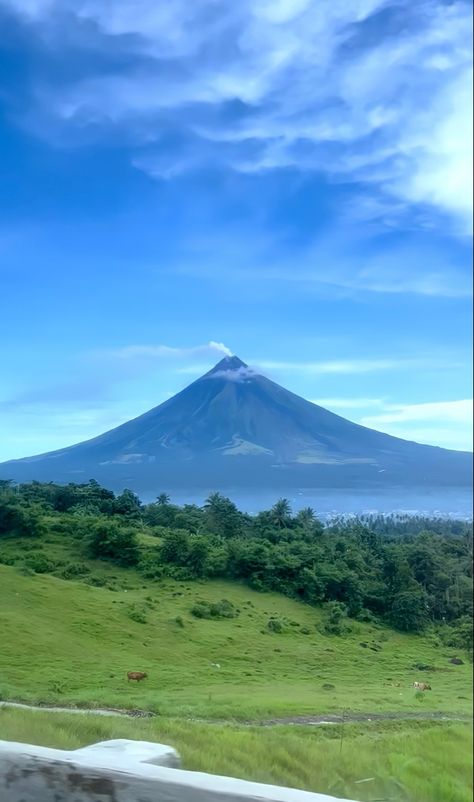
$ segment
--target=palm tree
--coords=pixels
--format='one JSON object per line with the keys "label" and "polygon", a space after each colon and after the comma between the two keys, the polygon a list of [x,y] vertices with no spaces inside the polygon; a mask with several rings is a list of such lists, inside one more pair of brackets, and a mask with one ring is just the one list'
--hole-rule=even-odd
{"label": "palm tree", "polygon": [[161,505],[162,506],[168,505],[170,502],[170,497],[167,493],[163,492],[158,495],[157,500],[157,504]]}
{"label": "palm tree", "polygon": [[300,510],[297,515],[297,521],[304,529],[308,529],[313,523],[315,519],[316,515],[315,511],[312,507],[307,507]]}
{"label": "palm tree", "polygon": [[275,523],[279,528],[283,528],[287,526],[291,519],[291,509],[290,502],[285,498],[280,498],[273,506],[271,510],[271,514],[272,518]]}

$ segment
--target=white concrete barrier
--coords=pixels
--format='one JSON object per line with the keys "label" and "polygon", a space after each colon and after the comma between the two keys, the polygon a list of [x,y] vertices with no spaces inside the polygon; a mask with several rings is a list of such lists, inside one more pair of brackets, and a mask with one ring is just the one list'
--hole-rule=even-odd
{"label": "white concrete barrier", "polygon": [[0,802],[219,802],[322,802],[343,802],[325,795],[244,781],[237,779],[181,770],[179,766],[179,756],[173,748],[160,744],[129,740],[115,740],[98,743],[72,752],[0,740]]}

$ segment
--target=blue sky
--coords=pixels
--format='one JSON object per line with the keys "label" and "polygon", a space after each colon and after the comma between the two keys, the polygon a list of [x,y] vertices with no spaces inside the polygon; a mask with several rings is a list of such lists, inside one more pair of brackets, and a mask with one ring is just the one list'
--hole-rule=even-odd
{"label": "blue sky", "polygon": [[470,3],[433,0],[242,0],[238,3],[215,0],[0,0],[0,277],[0,324],[4,343],[0,395],[0,459],[19,457],[64,446],[91,437],[162,402],[230,351],[294,391],[358,422],[409,439],[460,449],[472,448],[471,329],[472,162]]}

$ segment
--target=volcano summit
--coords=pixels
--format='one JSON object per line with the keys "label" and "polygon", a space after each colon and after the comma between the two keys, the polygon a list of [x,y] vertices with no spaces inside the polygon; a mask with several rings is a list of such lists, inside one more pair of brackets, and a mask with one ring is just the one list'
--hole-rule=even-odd
{"label": "volcano summit", "polygon": [[117,491],[126,486],[141,494],[156,492],[164,487],[170,490],[230,490],[234,488],[355,488],[415,486],[420,487],[469,486],[472,480],[472,455],[406,441],[355,424],[294,394],[254,371],[237,357],[223,358],[214,368],[173,397],[152,410],[93,439],[61,450],[0,464],[0,477],[20,481],[83,482],[92,478]]}

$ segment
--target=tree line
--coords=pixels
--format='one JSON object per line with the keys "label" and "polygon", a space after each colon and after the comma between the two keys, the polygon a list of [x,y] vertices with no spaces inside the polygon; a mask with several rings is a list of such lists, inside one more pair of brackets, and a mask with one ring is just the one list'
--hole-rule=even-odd
{"label": "tree line", "polygon": [[280,499],[269,509],[249,516],[221,493],[210,494],[203,506],[173,504],[166,493],[161,493],[153,503],[145,504],[129,489],[117,495],[92,481],[84,484],[59,485],[35,482],[14,486],[7,482],[0,483],[0,537],[41,537],[52,527],[64,535],[78,539],[85,554],[126,566],[134,566],[148,578],[204,579],[223,578],[247,583],[256,590],[278,592],[312,605],[331,605],[335,619],[382,620],[398,630],[421,632],[430,626],[439,628],[447,644],[472,652],[472,523],[419,517],[400,518],[379,516],[335,520],[324,524],[310,506],[293,514],[288,500]]}

